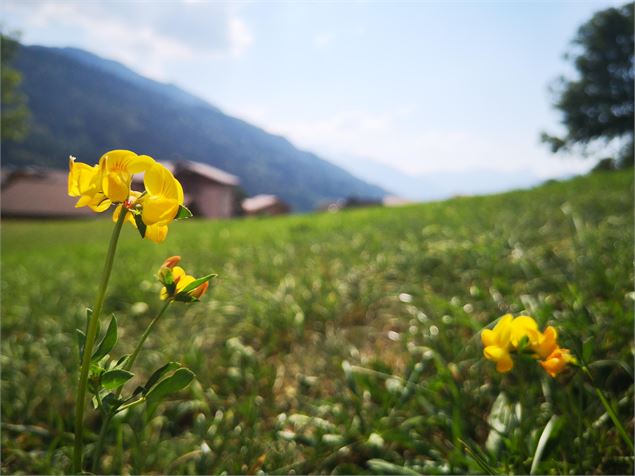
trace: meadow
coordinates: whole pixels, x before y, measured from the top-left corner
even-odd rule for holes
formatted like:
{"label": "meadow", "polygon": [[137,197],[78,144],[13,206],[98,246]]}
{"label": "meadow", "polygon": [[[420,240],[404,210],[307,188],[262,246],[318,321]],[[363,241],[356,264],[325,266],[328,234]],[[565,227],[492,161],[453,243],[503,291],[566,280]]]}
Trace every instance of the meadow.
{"label": "meadow", "polygon": [[[167,256],[181,255],[184,268],[196,275],[219,273],[213,289],[198,304],[174,304],[148,340],[137,362],[135,381],[145,378],[167,359],[184,363],[197,375],[192,385],[163,403],[147,427],[134,409],[116,418],[100,465],[108,473],[215,474],[465,474],[633,474],[633,449],[624,443],[585,375],[573,368],[553,379],[538,366],[520,363],[505,375],[483,358],[480,331],[505,313],[528,313],[541,324],[557,326],[562,343],[590,365],[594,383],[604,391],[628,432],[633,433],[633,227],[633,170],[623,172],[599,173],[528,190],[483,197],[458,197],[448,201],[395,208],[372,208],[274,218],[215,221],[189,220],[171,224],[168,239],[159,245],[144,240],[127,224],[123,232],[102,317],[102,328],[111,312],[119,318],[120,338],[115,349],[118,356],[131,351],[137,337],[161,305],[155,272]],[[110,219],[48,222],[10,221],[2,222],[2,473],[59,474],[69,471],[72,445],[74,395],[79,361],[74,329],[85,327],[85,307],[92,305],[112,225]],[[95,441],[102,417],[88,406],[87,452]]]}

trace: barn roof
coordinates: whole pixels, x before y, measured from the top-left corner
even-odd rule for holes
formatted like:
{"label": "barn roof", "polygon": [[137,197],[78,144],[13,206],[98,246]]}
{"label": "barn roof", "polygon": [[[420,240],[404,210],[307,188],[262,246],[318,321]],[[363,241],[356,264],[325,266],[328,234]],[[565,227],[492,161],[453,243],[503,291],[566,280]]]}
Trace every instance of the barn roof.
{"label": "barn roof", "polygon": [[163,165],[175,175],[176,175],[180,172],[189,171],[219,183],[227,185],[235,186],[239,184],[239,178],[233,175],[214,167],[204,163],[185,160],[180,161],[161,161],[160,163]]}
{"label": "barn roof", "polygon": [[243,200],[242,205],[243,209],[247,212],[254,212],[269,207],[281,201],[276,195],[262,194]]}

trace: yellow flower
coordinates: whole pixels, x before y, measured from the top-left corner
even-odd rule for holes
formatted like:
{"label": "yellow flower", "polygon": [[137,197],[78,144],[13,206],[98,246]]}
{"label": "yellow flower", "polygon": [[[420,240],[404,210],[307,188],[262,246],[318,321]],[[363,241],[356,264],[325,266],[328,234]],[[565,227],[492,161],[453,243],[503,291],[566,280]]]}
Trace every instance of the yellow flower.
{"label": "yellow flower", "polygon": [[540,334],[538,341],[532,345],[532,349],[537,353],[540,358],[544,359],[548,356],[558,347],[557,342],[557,332],[555,328],[551,326],[549,326],[545,329],[544,333]]}
{"label": "yellow flower", "polygon": [[110,207],[111,201],[103,193],[101,187],[101,171],[98,165],[92,167],[84,163],[79,162],[75,162],[76,158],[70,155],[69,160],[68,191],[68,195],[72,197],[80,197],[75,206],[77,208],[85,206],[89,206],[93,211],[102,212]]}
{"label": "yellow flower", "polygon": [[101,188],[104,194],[113,202],[123,202],[129,198],[131,181],[134,174],[144,172],[151,168],[155,163],[154,159],[145,155],[140,156],[128,150],[113,150],[104,154],[99,161],[99,168],[101,172]]}
{"label": "yellow flower", "polygon": [[528,316],[519,316],[514,318],[512,324],[512,332],[511,343],[514,349],[518,349],[524,337],[526,337],[529,345],[533,347],[540,340],[540,333],[536,321],[532,318]]}
{"label": "yellow flower", "polygon": [[556,377],[567,365],[571,363],[575,364],[578,361],[571,355],[569,350],[564,348],[556,347],[540,364],[551,377]]}
{"label": "yellow flower", "polygon": [[144,182],[146,193],[140,200],[142,207],[142,211],[141,215],[144,223],[148,226],[154,225],[165,226],[169,224],[175,218],[184,199],[183,190],[181,185],[174,177],[170,171],[160,164],[156,163],[145,173]]}
{"label": "yellow flower", "polygon": [[[180,257],[175,256],[167,259],[159,271],[159,279],[164,286],[160,296],[162,300],[171,299],[188,302],[197,300],[205,294],[209,286],[209,282],[205,281],[194,288],[185,292],[186,288],[196,280],[196,278],[185,273],[184,269],[176,265]],[[214,275],[209,275],[204,278],[211,279]],[[178,260],[173,260],[178,257]]]}
{"label": "yellow flower", "polygon": [[517,351],[521,352],[528,351],[553,378],[570,363],[575,363],[576,359],[570,354],[569,350],[558,347],[557,339],[558,335],[555,328],[551,326],[546,327],[544,332],[540,332],[536,322],[531,316],[519,316],[515,318],[508,314],[503,316],[493,330],[483,330],[481,335],[484,347],[484,354],[487,359],[495,361],[499,372],[507,372],[514,366],[510,353]]}
{"label": "yellow flower", "polygon": [[502,373],[507,372],[513,368],[513,362],[510,355],[510,351],[512,335],[512,325],[513,317],[509,314],[503,316],[492,330],[486,329],[481,332],[481,337],[484,348],[483,352],[486,359],[496,362],[496,367],[497,371]]}
{"label": "yellow flower", "polygon": [[[139,228],[134,215],[139,215],[145,227],[144,238],[158,243],[164,241],[168,232],[168,224],[174,220],[184,199],[182,186],[174,177],[171,172],[162,165],[155,162],[145,173],[144,179],[145,193],[131,191],[127,201],[122,204],[132,211],[126,219],[137,228]],[[119,205],[113,215],[113,220],[116,221],[123,205]]]}

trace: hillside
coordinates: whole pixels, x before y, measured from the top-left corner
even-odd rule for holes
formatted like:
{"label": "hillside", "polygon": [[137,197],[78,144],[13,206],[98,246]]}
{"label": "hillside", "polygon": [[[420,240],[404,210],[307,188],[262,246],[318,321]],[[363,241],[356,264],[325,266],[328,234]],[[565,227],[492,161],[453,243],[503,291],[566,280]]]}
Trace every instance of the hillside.
{"label": "hillside", "polygon": [[[196,373],[196,383],[164,403],[151,423],[143,427],[143,409],[122,415],[106,444],[105,474],[289,474],[529,474],[535,463],[535,474],[633,474],[632,449],[620,438],[588,380],[574,368],[552,379],[532,360],[517,363],[509,374],[499,374],[484,357],[479,332],[504,313],[531,314],[541,326],[555,325],[562,345],[584,354],[594,378],[630,432],[633,420],[633,172],[601,173],[496,196],[470,197],[393,209],[374,208],[276,218],[178,222],[171,225],[169,238],[160,246],[140,239],[129,225],[123,231],[103,314],[116,313],[122,333],[112,358],[131,352],[138,336],[162,305],[153,274],[167,256],[181,254],[183,266],[196,277],[211,271],[220,274],[214,289],[197,305],[174,304],[154,330],[133,371],[146,377],[164,361],[180,361]],[[92,302],[112,223],[108,219],[82,222],[2,222],[3,357],[2,464],[3,473],[54,474],[67,473],[76,367],[75,328],[84,326],[86,304]],[[98,431],[100,418],[90,409],[90,435]]]}
{"label": "hillside", "polygon": [[385,193],[382,189],[359,180],[349,173],[309,152],[299,150],[284,138],[270,134],[239,119],[226,115],[217,108],[172,85],[162,84],[143,77],[118,63],[100,58],[85,51],[68,48],[49,48],[37,46],[21,46],[13,64],[23,75],[22,89],[27,95],[32,115],[30,133],[22,143],[3,143],[3,167],[33,164],[64,168],[71,153],[86,162],[94,162],[107,150],[123,148],[150,155],[160,160],[188,159],[210,164],[238,176],[247,194],[270,193],[277,194],[299,211],[312,210],[319,202],[349,196],[381,198]]}

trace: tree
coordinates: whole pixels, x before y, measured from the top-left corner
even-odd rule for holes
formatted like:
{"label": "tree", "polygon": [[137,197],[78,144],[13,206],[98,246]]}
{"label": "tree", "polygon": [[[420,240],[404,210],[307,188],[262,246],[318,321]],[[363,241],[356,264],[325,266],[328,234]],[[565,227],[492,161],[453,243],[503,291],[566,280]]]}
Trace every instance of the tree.
{"label": "tree", "polygon": [[26,137],[29,114],[26,97],[18,88],[22,78],[20,73],[10,66],[11,61],[17,51],[19,45],[16,40],[4,34],[0,34],[0,66],[1,88],[1,139],[18,141]]}
{"label": "tree", "polygon": [[559,78],[559,83],[554,92],[557,98],[553,106],[563,113],[562,123],[568,132],[561,138],[542,133],[542,140],[550,145],[553,152],[569,151],[575,146],[579,146],[583,152],[588,153],[592,144],[606,143],[616,139],[625,144],[620,152],[619,163],[624,166],[633,164],[634,96],[634,65],[633,61],[634,45],[634,2],[618,8],[611,8],[595,13],[591,19],[580,27],[572,43],[575,51],[566,55],[566,59],[572,60],[578,74],[576,79]]}

